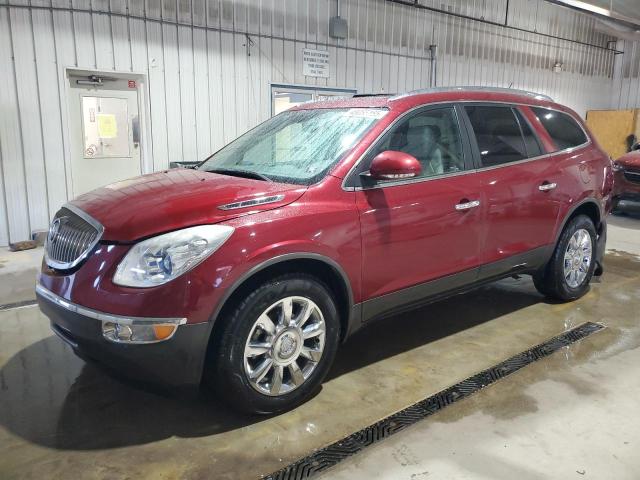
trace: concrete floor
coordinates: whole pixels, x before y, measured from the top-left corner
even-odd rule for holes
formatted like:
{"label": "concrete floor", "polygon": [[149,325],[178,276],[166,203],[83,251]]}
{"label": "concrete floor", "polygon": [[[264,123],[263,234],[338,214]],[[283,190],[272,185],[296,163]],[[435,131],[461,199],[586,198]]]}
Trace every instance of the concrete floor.
{"label": "concrete floor", "polygon": [[586,321],[602,322],[607,328],[530,366],[463,400],[327,471],[322,478],[524,478],[637,478],[640,467],[640,416],[637,412],[640,374],[640,220],[617,216],[611,220],[610,245],[620,246],[606,256],[605,275],[582,300],[569,304],[550,304],[537,294],[528,277],[506,280],[395,318],[373,324],[344,345],[327,382],[310,402],[287,414],[269,418],[247,418],[236,415],[210,399],[181,399],[127,383],[77,359],[63,343],[51,335],[46,318],[34,307],[0,311],[0,479],[86,478],[91,479],[143,479],[258,478],[500,361]]}
{"label": "concrete floor", "polygon": [[0,248],[0,305],[14,304],[35,299],[34,287],[36,279],[36,275],[40,268],[43,256],[43,250],[41,247],[35,249],[16,252],[11,252],[6,248]]}

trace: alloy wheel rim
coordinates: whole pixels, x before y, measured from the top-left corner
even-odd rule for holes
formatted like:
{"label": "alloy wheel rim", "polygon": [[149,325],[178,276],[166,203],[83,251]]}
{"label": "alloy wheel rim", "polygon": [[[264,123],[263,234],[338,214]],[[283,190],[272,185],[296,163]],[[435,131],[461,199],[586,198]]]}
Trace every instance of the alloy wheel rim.
{"label": "alloy wheel rim", "polygon": [[244,372],[251,386],[260,393],[271,396],[278,396],[291,392],[305,383],[317,366],[322,357],[325,344],[325,335],[326,329],[323,315],[319,307],[309,298],[298,296],[290,296],[277,301],[265,310],[254,323],[250,331],[244,350]]}
{"label": "alloy wheel rim", "polygon": [[588,231],[584,229],[578,229],[572,236],[569,241],[564,257],[564,277],[568,286],[572,288],[577,288],[582,284],[587,276],[591,264],[592,256],[592,242],[591,237]]}

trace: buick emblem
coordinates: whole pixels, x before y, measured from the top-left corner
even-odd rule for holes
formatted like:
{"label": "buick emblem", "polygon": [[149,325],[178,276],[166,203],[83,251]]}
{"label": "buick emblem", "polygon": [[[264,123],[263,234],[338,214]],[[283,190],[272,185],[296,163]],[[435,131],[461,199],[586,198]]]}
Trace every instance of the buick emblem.
{"label": "buick emblem", "polygon": [[58,234],[61,227],[62,221],[62,217],[58,217],[53,220],[49,229],[48,235],[47,238],[49,244],[53,244]]}

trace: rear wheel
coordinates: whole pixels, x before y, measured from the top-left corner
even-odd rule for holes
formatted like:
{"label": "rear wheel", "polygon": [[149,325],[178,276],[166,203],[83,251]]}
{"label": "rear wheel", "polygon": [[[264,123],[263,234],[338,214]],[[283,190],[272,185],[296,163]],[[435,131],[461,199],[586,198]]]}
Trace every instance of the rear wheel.
{"label": "rear wheel", "polygon": [[218,344],[212,346],[215,355],[210,356],[204,378],[221,398],[235,409],[250,413],[271,414],[292,408],[308,399],[323,380],[333,361],[338,343],[340,326],[337,309],[328,288],[314,277],[302,274],[291,274],[276,278],[261,285],[230,311],[229,315],[218,320],[224,322],[222,334],[216,337]]}
{"label": "rear wheel", "polygon": [[591,219],[584,215],[579,215],[569,221],[562,233],[556,246],[552,257],[544,269],[533,276],[535,286],[539,292],[549,297],[564,301],[569,301],[582,297],[588,290],[590,281],[593,275],[596,265],[594,258],[596,247],[596,232],[595,227]]}

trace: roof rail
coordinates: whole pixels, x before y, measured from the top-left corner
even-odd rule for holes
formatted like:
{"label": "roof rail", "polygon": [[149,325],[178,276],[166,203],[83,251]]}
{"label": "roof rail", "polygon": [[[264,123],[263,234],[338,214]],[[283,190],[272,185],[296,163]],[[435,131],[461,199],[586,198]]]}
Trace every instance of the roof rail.
{"label": "roof rail", "polygon": [[396,95],[398,95],[394,93],[357,93],[352,96],[352,98],[371,97],[392,97]]}
{"label": "roof rail", "polygon": [[469,86],[455,86],[451,87],[435,87],[415,90],[394,96],[388,100],[395,100],[415,95],[424,94],[446,92],[462,91],[471,92],[492,92],[517,94],[531,97],[540,100],[554,101],[551,97],[543,94],[522,90],[509,88],[499,87]]}

